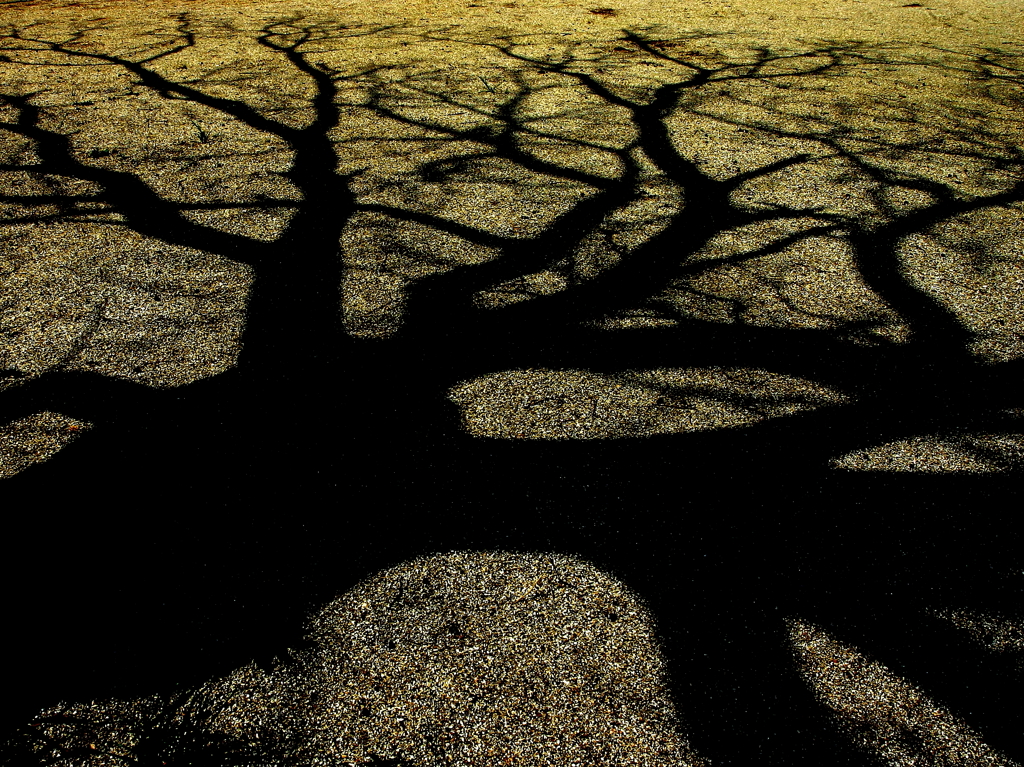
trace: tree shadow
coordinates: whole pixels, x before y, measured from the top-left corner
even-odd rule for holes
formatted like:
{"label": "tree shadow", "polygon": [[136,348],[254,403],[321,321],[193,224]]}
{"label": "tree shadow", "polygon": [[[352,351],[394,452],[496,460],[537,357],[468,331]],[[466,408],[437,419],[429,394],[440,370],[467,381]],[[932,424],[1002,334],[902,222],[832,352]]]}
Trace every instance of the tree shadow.
{"label": "tree shadow", "polygon": [[[247,73],[189,58],[203,36],[182,13],[171,28],[117,54],[90,42],[103,24],[54,41],[31,26],[4,33],[4,67],[67,78],[115,70],[194,135],[163,156],[193,190],[172,196],[143,167],[139,147],[85,149],[73,120],[96,102],[52,105],[53,88],[8,90],[0,129],[13,142],[0,171],[25,188],[2,197],[16,253],[21,231],[76,225],[137,235],[140,250],[169,263],[165,274],[79,268],[106,297],[76,326],[76,338],[50,355],[11,357],[0,407],[3,424],[52,411],[91,425],[58,453],[3,482],[24,525],[6,573],[21,634],[7,652],[38,672],[12,696],[21,719],[55,699],[131,695],[212,676],[294,645],[309,611],[364,576],[424,552],[470,548],[567,551],[583,556],[648,597],[658,617],[676,702],[696,751],[719,763],[864,763],[795,673],[783,618],[801,615],[878,657],[981,728],[989,745],[1018,758],[1023,751],[1007,697],[1020,671],[983,653],[925,610],[968,605],[1012,615],[1020,579],[1006,496],[1021,468],[1013,453],[967,436],[1019,433],[1019,353],[992,360],[976,352],[980,339],[998,336],[1012,352],[1020,323],[990,330],[977,317],[1002,311],[998,269],[1007,257],[971,219],[993,210],[1012,219],[1024,195],[1020,149],[1001,122],[1019,120],[1019,110],[985,112],[964,103],[910,103],[852,87],[907,63],[860,44],[820,44],[801,51],[735,50],[707,35],[660,41],[644,30],[626,30],[620,44],[595,53],[528,56],[514,39],[463,40],[443,30],[364,29],[286,19],[259,32],[255,44],[306,90],[298,105],[249,85]],[[244,326],[214,374],[175,381],[188,364],[162,367],[156,309],[131,315],[154,292],[178,298],[200,295],[176,260],[152,244],[234,265],[244,286]],[[370,37],[483,46],[505,66],[494,76],[391,65],[346,69],[329,55]],[[960,451],[939,473],[915,472],[912,462],[876,472],[836,468],[843,456],[937,434]],[[227,194],[219,167],[257,134],[290,157],[265,186],[249,153],[249,196]],[[234,210],[277,215],[273,236],[201,215]],[[980,66],[999,60],[1000,88],[1021,85],[1011,52],[985,52],[969,60]],[[962,77],[969,71],[926,58],[913,64]],[[204,303],[175,332],[200,332]],[[972,267],[950,266],[958,247],[975,258]],[[189,62],[189,79],[166,74],[177,59]],[[644,85],[643,67],[663,73]],[[22,303],[48,306],[44,292]]]}

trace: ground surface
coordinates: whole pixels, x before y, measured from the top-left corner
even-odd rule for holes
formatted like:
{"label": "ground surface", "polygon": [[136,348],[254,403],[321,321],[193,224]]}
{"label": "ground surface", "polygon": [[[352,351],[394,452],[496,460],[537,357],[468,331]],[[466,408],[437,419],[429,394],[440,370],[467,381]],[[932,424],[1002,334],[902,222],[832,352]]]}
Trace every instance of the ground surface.
{"label": "ground surface", "polygon": [[64,699],[90,723],[45,730],[90,752],[130,749],[162,704],[150,695],[211,680],[199,698],[228,712],[211,724],[228,750],[268,738],[302,763],[387,757],[415,763],[1010,764],[1024,759],[1013,691],[1020,686],[1021,567],[1012,496],[1022,468],[1020,379],[1024,357],[1024,51],[1010,33],[1024,22],[1014,3],[796,3],[622,3],[614,7],[529,3],[244,3],[10,2],[0,5],[0,491],[22,527],[5,567],[11,654],[34,673],[10,690],[12,727]]}

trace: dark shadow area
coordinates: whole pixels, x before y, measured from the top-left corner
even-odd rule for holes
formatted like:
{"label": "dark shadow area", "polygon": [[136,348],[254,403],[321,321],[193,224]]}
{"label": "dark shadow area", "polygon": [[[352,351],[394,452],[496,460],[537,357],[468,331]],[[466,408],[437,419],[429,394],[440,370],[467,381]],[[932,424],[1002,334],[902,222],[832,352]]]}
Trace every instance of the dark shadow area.
{"label": "dark shadow area", "polygon": [[[1014,499],[1021,466],[1005,453],[960,445],[990,473],[842,470],[833,462],[852,453],[925,435],[1019,433],[1021,357],[992,362],[969,352],[981,333],[911,275],[899,253],[909,239],[959,216],[1021,204],[1024,190],[1021,149],[987,134],[949,147],[873,136],[871,145],[852,146],[844,114],[782,129],[785,98],[766,99],[756,119],[730,118],[738,129],[818,147],[749,163],[747,170],[712,172],[669,127],[670,115],[704,119],[705,92],[717,88],[740,104],[746,86],[815,92],[881,59],[861,46],[824,45],[801,52],[752,51],[747,58],[682,53],[716,41],[659,41],[632,30],[606,58],[531,59],[507,41],[494,44],[514,68],[481,127],[457,128],[401,110],[388,89],[436,103],[459,100],[410,76],[384,82],[385,67],[349,73],[310,60],[308,48],[389,31],[324,28],[295,19],[265,28],[258,41],[313,89],[302,128],[198,82],[160,75],[162,62],[188,51],[200,34],[181,14],[174,41],[143,57],[82,46],[90,30],[59,42],[11,28],[0,39],[8,67],[103,66],[129,73],[145,91],[201,107],[286,143],[294,157],[283,177],[301,193],[286,227],[271,242],[199,224],[127,169],[83,159],[30,93],[6,92],[0,132],[32,145],[36,160],[4,160],[0,172],[89,181],[99,193],[2,196],[7,205],[57,206],[55,217],[11,214],[11,226],[83,218],[86,202],[122,216],[120,225],[150,239],[225,257],[254,269],[237,366],[213,377],[165,389],[77,369],[75,356],[0,393],[0,424],[49,410],[96,424],[62,451],[0,483],[10,527],[5,564],[8,663],[27,672],[10,682],[5,722],[20,724],[56,701],[139,696],[225,674],[254,658],[263,665],[301,643],[303,622],[315,609],[374,573],[424,553],[467,549],[572,552],[617,577],[648,601],[656,616],[675,704],[694,749],[716,765],[875,765],[850,744],[795,671],[783,619],[801,615],[880,661],[975,727],[990,746],[1021,762],[1024,752],[1013,693],[1023,683],[1019,661],[985,652],[926,611],[955,607],[1019,618],[1022,578]],[[605,439],[509,439],[471,433],[449,393],[457,385],[507,371],[537,369],[614,376],[654,369],[755,370],[808,381],[847,395],[845,402],[819,408],[809,393],[665,383],[632,432]],[[459,182],[487,184],[490,159],[525,168],[540,191],[557,183],[585,184],[591,192],[530,236],[503,236],[418,207],[363,200],[352,188],[367,172],[339,172],[344,85],[366,88],[358,108],[383,123],[427,130],[451,143],[475,142],[458,164],[424,163],[422,175],[450,195]],[[339,242],[360,213],[384,213],[393,227],[409,220],[501,252],[408,281],[401,325],[387,337],[360,337],[343,323]],[[858,275],[884,306],[845,317],[825,299],[817,309],[779,292],[791,324],[751,321],[750,300],[698,282],[715,267],[743,268],[790,247],[839,237]],[[540,133],[523,106],[538,90],[526,73],[545,73],[589,94],[635,128],[632,142],[599,150],[619,175],[610,178],[541,157],[525,140]],[[786,184],[786,173],[828,160],[863,181],[871,216],[818,203],[739,202],[745,184]],[[607,237],[608,263],[588,272],[570,258],[636,198],[648,165],[684,199],[634,246]],[[978,195],[897,165],[912,151],[954,154],[1002,181]],[[679,76],[630,98],[596,72],[625,56],[674,66]],[[699,403],[758,419],[651,433],[642,419]],[[701,255],[724,231],[801,222],[729,255]],[[546,270],[565,277],[560,288],[489,306],[480,294],[524,292],[510,283]],[[666,324],[637,330],[602,325],[639,307]],[[862,341],[870,327],[908,325],[910,341]],[[889,191],[921,192],[929,201],[904,211],[886,201]],[[720,307],[732,322],[685,309],[701,299]],[[1002,51],[1000,76],[1020,88],[1020,71]],[[736,275],[752,295],[773,283]],[[593,151],[583,138],[560,137],[569,149]]]}

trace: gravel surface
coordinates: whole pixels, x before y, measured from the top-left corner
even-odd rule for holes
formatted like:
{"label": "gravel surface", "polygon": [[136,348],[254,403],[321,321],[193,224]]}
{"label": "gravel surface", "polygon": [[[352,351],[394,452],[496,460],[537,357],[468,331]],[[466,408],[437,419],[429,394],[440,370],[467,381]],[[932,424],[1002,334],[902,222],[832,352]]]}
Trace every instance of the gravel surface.
{"label": "gravel surface", "polygon": [[[36,728],[75,756],[56,759],[53,764],[119,765],[118,755],[139,755],[144,742],[163,749],[161,758],[187,760],[190,753],[222,754],[236,764],[550,765],[708,765],[691,747],[665,688],[655,620],[643,603],[624,586],[576,557],[488,552],[455,552],[416,559],[375,575],[325,606],[308,621],[308,648],[290,651],[266,670],[253,663],[211,681],[192,694],[60,705],[39,713]],[[811,690],[854,742],[889,765],[1015,765],[1013,761],[989,747],[967,723],[874,660],[841,643],[812,623],[790,620],[791,650]],[[1024,653],[1023,625],[960,612],[943,616],[997,653]]]}
{"label": "gravel surface", "polygon": [[[795,420],[816,435],[833,432],[812,417],[888,398],[911,369],[904,404],[917,415],[872,442],[855,436],[870,406],[843,421],[854,436],[802,451],[837,472],[1009,476],[1022,467],[1022,409],[992,390],[934,391],[950,370],[970,382],[994,380],[1024,359],[1024,79],[1020,44],[1006,31],[1024,28],[1024,14],[1013,3],[952,1],[934,4],[847,0],[809,6],[806,2],[621,2],[611,9],[567,2],[183,3],[36,0],[0,6],[0,407],[52,374],[81,372],[170,392],[237,370],[247,348],[247,321],[260,274],[280,275],[295,226],[310,236],[338,230],[323,271],[335,277],[338,300],[329,310],[348,340],[401,344],[425,356],[455,347],[496,312],[522,309],[534,328],[547,328],[538,304],[579,314],[579,327],[618,332],[573,353],[574,364],[497,368],[477,346],[467,373],[431,380],[439,403],[457,408],[465,435],[489,440],[598,442],[748,429]],[[456,552],[412,561],[372,577],[310,618],[310,644],[269,668],[246,665],[188,697],[66,703],[42,711],[32,727],[58,764],[124,764],[123,754],[198,749],[250,764],[704,764],[666,696],[654,616],[623,585],[582,561],[557,555]],[[904,680],[807,621],[791,619],[792,649],[807,683],[853,741],[891,765],[1011,765],[962,720]],[[57,408],[20,413],[0,425],[0,480],[46,462],[98,425]],[[685,250],[683,264],[643,300],[590,314],[620,263]],[[601,366],[601,351],[627,358],[633,333],[676,332],[706,364]],[[997,652],[1020,653],[1019,625],[965,612],[948,618]],[[777,356],[768,344],[755,365],[715,362],[743,331],[802,333]],[[305,333],[278,348],[281,371],[305,371]],[[870,377],[863,350],[894,360],[907,347],[926,363],[893,363]],[[337,156],[336,174],[301,165],[323,145]],[[837,362],[811,360],[824,333]],[[454,296],[449,310],[423,310],[431,295]],[[599,287],[575,304],[571,289],[589,280]],[[449,325],[450,333],[416,329],[417,319]],[[698,349],[690,329],[718,333]],[[516,341],[502,337],[494,345],[518,354]],[[801,375],[776,372],[795,359]]]}

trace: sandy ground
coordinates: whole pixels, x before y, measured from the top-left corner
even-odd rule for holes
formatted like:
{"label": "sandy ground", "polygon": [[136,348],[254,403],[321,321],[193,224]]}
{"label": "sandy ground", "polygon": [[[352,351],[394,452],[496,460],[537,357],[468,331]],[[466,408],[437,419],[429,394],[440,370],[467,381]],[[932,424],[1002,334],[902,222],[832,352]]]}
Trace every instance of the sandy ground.
{"label": "sandy ground", "polygon": [[[161,758],[187,760],[200,752],[238,764],[546,765],[551,764],[708,765],[708,761],[695,752],[667,694],[657,643],[657,623],[641,599],[618,582],[576,558],[481,552],[460,552],[421,558],[375,575],[329,604],[309,621],[311,648],[291,652],[268,670],[251,663],[198,689],[134,700],[63,704],[39,713],[34,726],[38,753],[54,758],[53,764],[118,765],[121,756],[161,753]],[[888,765],[1016,765],[989,745],[966,721],[876,660],[837,640],[808,620],[789,620],[789,646],[801,675],[839,730],[866,753]],[[991,652],[1012,655],[1024,651],[1020,626],[990,616],[950,613],[942,616]]]}
{"label": "sandy ground", "polygon": [[1020,28],[1022,9],[1013,2],[945,2],[911,3],[847,0],[809,5],[802,2],[665,2],[661,3],[619,2],[613,8],[577,3],[478,2],[474,3],[400,2],[389,0],[371,4],[351,2],[327,3],[278,2],[230,3],[192,1],[176,3],[142,2],[6,2],[5,15],[8,20],[26,19],[76,23],[86,19],[105,18],[137,27],[184,10],[204,20],[259,24],[301,13],[307,19],[442,29],[456,27],[468,33],[501,30],[518,34],[567,35],[573,40],[617,40],[623,28],[663,28],[667,33],[663,37],[695,32],[725,34],[775,47],[789,47],[798,41],[852,41],[927,44],[953,48],[968,42],[986,47],[1017,43],[1013,31]]}
{"label": "sandy ground", "polygon": [[[627,98],[703,67],[720,73],[720,90],[693,98],[691,118],[673,128],[707,177],[722,180],[749,173],[750,185],[736,190],[753,206],[801,204],[847,220],[876,217],[879,225],[931,202],[919,198],[939,182],[959,200],[1008,194],[999,204],[971,210],[899,240],[907,268],[973,332],[971,354],[995,365],[1024,357],[1022,175],[1021,49],[1012,31],[1024,29],[1024,9],[1016,2],[617,2],[613,7],[523,2],[225,3],[193,2],[10,2],[0,6],[4,128],[21,125],[27,98],[44,112],[39,127],[71,138],[71,154],[89,167],[132,173],[160,197],[182,204],[191,222],[267,244],[284,231],[299,194],[281,178],[291,156],[280,136],[247,128],[222,110],[159,93],[103,54],[137,62],[194,31],[196,45],[145,65],[174,83],[201,82],[208,95],[242,99],[289,129],[309,124],[312,79],[288,66],[280,53],[306,28],[305,57],[336,78],[349,117],[332,131],[343,173],[367,170],[351,184],[364,208],[345,234],[345,322],[353,336],[387,339],[402,326],[401,292],[421,277],[488,260],[499,239],[532,237],[587,194],[584,182],[535,189],[521,167],[508,172],[515,183],[455,186],[437,193],[407,184],[419,165],[457,160],[494,136],[485,117],[526,83],[539,94],[524,111],[573,141],[531,147],[536,156],[594,180],[619,171],[601,147],[629,140],[626,107],[610,108],[565,75],[533,71],[520,56],[550,64],[569,56]],[[318,648],[271,672],[247,666],[203,691],[224,713],[210,727],[239,743],[279,737],[311,764],[358,763],[376,755],[421,764],[569,763],[700,764],[665,707],[651,617],[618,584],[583,563],[562,563],[563,582],[550,584],[551,562],[486,554],[410,564],[326,609]],[[7,391],[61,367],[171,388],[222,373],[237,360],[252,266],[127,230],[117,212],[89,206],[89,180],[32,176],[33,135],[4,132],[2,293]],[[608,375],[519,371],[463,382],[450,390],[471,434],[512,439],[603,439],[629,433],[661,434],[739,425],[843,401],[843,394],[799,379],[691,370]],[[909,329],[858,277],[850,250],[826,232],[756,266],[738,256],[793,233],[784,221],[712,237],[693,261],[719,262],[722,269],[696,273],[673,297],[676,316],[729,318],[779,327],[813,327],[871,317],[864,343],[903,343]],[[809,623],[793,619],[792,646],[815,694],[864,747],[889,764],[1012,765],[935,701]],[[836,466],[850,470],[1006,472],[1020,467],[1021,431],[1012,413],[999,429],[954,435],[921,435],[835,456]],[[811,125],[824,110],[857,141],[905,130],[907,142],[948,141],[949,152],[894,160],[890,200],[878,202],[866,171],[784,167],[786,185],[762,183],[761,170],[801,150],[829,159]],[[82,729],[40,724],[40,732],[84,750],[55,764],[118,764],[115,754],[138,745],[138,727],[160,707],[152,701],[76,704],[67,710],[94,723]],[[50,456],[91,426],[61,413],[41,413],[5,426],[0,470],[9,477]],[[680,189],[640,158],[642,201],[607,218],[621,252],[651,239],[681,207]],[[544,632],[574,634],[576,641],[538,660],[546,697],[537,705],[534,680],[507,643],[543,644],[520,603],[533,588]],[[466,132],[456,146],[433,146],[410,120],[388,124],[359,109],[370,85],[394,98],[387,108]],[[398,586],[415,589],[431,576],[442,584],[433,613],[399,608],[376,621],[380,635],[366,638],[360,608],[391,603]],[[479,302],[496,306],[562,290],[565,274],[543,270],[479,293]],[[765,67],[795,67],[788,95],[772,101],[747,81],[761,48],[783,53]],[[866,68],[840,82],[800,85],[801,62],[834,55]],[[1019,628],[979,616],[953,616],[998,651],[1020,651]],[[387,252],[374,228],[399,208],[411,213],[391,233],[431,252],[418,260]],[[606,257],[599,232],[580,248],[579,273],[598,274]],[[437,639],[454,625],[492,626],[468,649]],[[685,413],[663,404],[665,391],[704,392]],[[433,215],[462,226],[464,236],[442,236],[417,222]],[[986,49],[998,76],[986,92],[972,78]],[[621,315],[607,322],[652,326],[671,318]],[[589,694],[603,678],[601,701],[549,689],[554,683]],[[611,603],[623,619],[594,633],[582,622],[607,620]],[[49,193],[78,201],[41,208],[34,199]],[[378,668],[377,644],[390,642],[392,665]],[[486,617],[496,609],[513,615],[501,631]],[[778,285],[795,268],[800,287],[789,293]],[[793,225],[805,233],[823,222],[810,214]],[[624,38],[624,29],[662,45],[645,47]],[[526,408],[522,391],[556,405]],[[919,188],[892,182],[900,172],[915,174]],[[389,726],[364,723],[370,704]],[[412,652],[416,643],[436,645],[437,657]],[[270,28],[277,52],[254,42]],[[725,407],[722,392],[747,398]],[[619,705],[642,688],[641,704]]]}
{"label": "sandy ground", "polygon": [[[635,132],[624,109],[601,110],[573,77],[536,73],[532,62],[570,61],[607,79],[629,97],[707,66],[717,72],[689,105],[699,113],[667,123],[710,180],[752,174],[738,194],[750,210],[795,202],[869,225],[920,206],[922,189],[903,185],[877,200],[870,173],[847,173],[836,163],[814,162],[762,175],[795,150],[823,160],[836,151],[866,151],[879,134],[923,147],[961,141],[960,149],[904,158],[891,170],[940,180],[954,196],[996,194],[1015,178],[1020,140],[1019,75],[1008,30],[1020,28],[1021,11],[1011,3],[914,4],[853,2],[816,5],[811,16],[803,3],[622,4],[614,8],[519,3],[326,5],[189,3],[17,3],[4,5],[6,23],[21,29],[1,73],[11,95],[31,93],[49,127],[71,136],[73,152],[89,166],[132,173],[155,193],[183,204],[188,221],[268,243],[285,230],[297,192],[281,177],[291,154],[281,136],[252,130],[218,109],[133,84],[130,72],[88,54],[119,51],[136,60],[163,50],[146,65],[163,78],[206,84],[209,94],[244,100],[296,128],[310,118],[311,78],[255,38],[272,28],[274,45],[291,45],[307,27],[310,62],[335,75],[345,119],[329,132],[339,155],[339,172],[363,172],[349,184],[363,207],[344,231],[343,303],[347,332],[356,337],[387,338],[401,328],[406,288],[426,276],[494,257],[496,237],[529,238],[592,192],[583,180],[536,187],[536,174],[512,167],[521,185],[447,183],[442,195],[415,175],[424,164],[450,179],[479,143],[431,139],[426,121],[490,141],[495,127],[481,117],[524,87],[535,88],[523,117],[567,139],[526,139],[533,155],[605,179],[617,163],[602,148],[625,141]],[[175,386],[228,370],[237,357],[251,267],[146,238],[86,198],[95,187],[82,178],[49,179],[43,186],[12,169],[4,267],[7,388],[52,369],[87,370],[158,386]],[[823,219],[809,216],[734,228],[710,239],[695,259],[727,259],[659,298],[682,317],[795,328],[853,322],[855,343],[905,342],[910,328],[861,277],[847,244],[832,237]],[[451,387],[471,433],[506,438],[606,438],[628,433],[661,434],[750,423],[766,417],[763,410],[722,406],[717,390],[749,397],[752,387],[697,370],[672,370],[653,381],[541,372],[537,381],[505,380],[502,373]],[[893,240],[906,270],[969,329],[974,356],[996,362],[1019,359],[1024,351],[1019,208],[998,204],[969,210]],[[835,455],[834,465],[842,469],[999,472],[1020,462],[1020,428],[1009,427],[949,435],[923,434]],[[601,238],[634,248],[657,234],[682,203],[681,189],[640,159],[639,199],[608,216],[575,255],[579,274],[597,274],[610,263]],[[6,426],[1,473],[10,476],[53,453],[88,427],[65,414],[45,412]],[[495,307],[564,290],[567,276],[547,268],[478,292],[476,302]],[[836,392],[818,391],[817,402],[798,404],[810,383],[777,378],[766,387],[788,401],[778,414],[843,400]],[[660,407],[665,384],[684,390],[706,386],[710,396],[689,413]],[[441,217],[482,233],[469,239],[394,216],[396,209]],[[739,253],[796,233],[803,241],[755,264],[727,263]],[[84,196],[70,218],[31,202],[46,191]],[[363,106],[370,86],[399,110],[412,107],[402,121],[388,123]],[[562,410],[509,404],[510,391],[557,392]],[[677,320],[648,314],[606,318],[605,327],[670,325]],[[404,259],[377,235],[384,228],[395,243],[431,252],[429,259]],[[799,79],[830,56],[841,77]],[[44,48],[75,35],[84,35],[75,56]],[[25,162],[29,144],[8,134],[8,157]],[[196,35],[191,47],[168,53],[187,26]],[[180,296],[168,303],[141,285],[162,285]],[[841,149],[820,139],[823,128],[853,143]],[[759,55],[767,78],[748,80]],[[813,126],[814,113],[828,114],[832,127]],[[42,214],[34,226],[15,221]],[[563,119],[550,113],[572,103]],[[981,249],[981,261],[963,255]]]}

